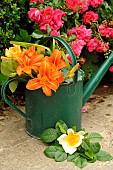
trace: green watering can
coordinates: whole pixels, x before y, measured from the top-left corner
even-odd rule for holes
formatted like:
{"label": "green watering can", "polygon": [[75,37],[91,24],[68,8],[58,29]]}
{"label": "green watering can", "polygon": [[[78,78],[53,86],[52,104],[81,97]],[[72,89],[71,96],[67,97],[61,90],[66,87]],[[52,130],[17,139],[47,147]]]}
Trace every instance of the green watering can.
{"label": "green watering can", "polygon": [[[82,108],[89,97],[95,89],[105,74],[112,63],[113,61],[113,53],[110,54],[110,55],[104,62],[90,80],[87,82],[83,88],[83,78],[84,72],[80,69],[76,71],[75,76],[72,83],[62,83],[55,94],[55,92],[53,92],[51,97],[47,97],[42,91],[41,89],[35,90],[27,90],[26,88],[25,95],[25,113],[23,112],[18,108],[7,98],[6,91],[7,85],[11,82],[15,80],[17,80],[20,82],[27,82],[27,80],[19,78],[15,78],[8,80],[3,84],[1,92],[2,96],[6,103],[19,113],[21,115],[25,118],[25,126],[26,132],[30,135],[34,137],[39,137],[40,134],[46,129],[50,127],[54,127],[57,121],[61,119],[62,120],[69,126],[67,127],[71,127],[76,125],[77,129],[77,131],[81,131],[81,126]],[[57,40],[64,45],[70,55],[72,59],[72,65],[74,66],[76,63],[76,59],[73,52],[67,42],[60,38],[55,36],[51,37],[48,37],[43,39],[40,43],[42,44],[46,41],[52,38],[56,39]]]}

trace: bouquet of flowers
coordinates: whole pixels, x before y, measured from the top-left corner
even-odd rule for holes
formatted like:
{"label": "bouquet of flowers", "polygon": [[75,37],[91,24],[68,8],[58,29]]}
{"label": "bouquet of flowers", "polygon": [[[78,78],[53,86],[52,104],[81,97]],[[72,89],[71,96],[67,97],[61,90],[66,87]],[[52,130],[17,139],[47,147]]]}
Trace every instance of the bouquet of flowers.
{"label": "bouquet of flowers", "polygon": [[45,0],[30,0],[30,11],[29,9],[28,14],[30,22],[34,23],[33,28],[34,30],[32,34],[32,37],[39,39],[49,35],[52,36],[59,36],[66,40],[70,45],[79,63],[82,64],[82,68],[85,72],[88,80],[98,67],[99,62],[101,53],[103,58],[107,57],[113,48],[113,14],[112,16],[113,5],[112,1],[98,0],[49,0],[51,1]]}
{"label": "bouquet of flowers", "polygon": [[[56,92],[56,91],[60,85],[61,84],[65,81],[71,81],[72,77],[74,77],[75,70],[76,71],[79,67],[79,62],[75,65],[69,64],[69,62],[64,51],[59,49],[59,45],[56,48],[54,38],[53,40],[53,47],[52,49],[42,45],[29,43],[21,42],[11,42],[13,45],[13,47],[9,47],[11,48],[5,50],[5,54],[6,55],[1,57],[2,60],[1,65],[1,72],[9,78],[18,77],[26,79],[28,81],[26,87],[27,89],[31,90],[35,90],[41,88],[47,97],[52,95],[52,90]],[[19,81],[14,81],[9,84],[10,89],[13,93],[16,89]]]}

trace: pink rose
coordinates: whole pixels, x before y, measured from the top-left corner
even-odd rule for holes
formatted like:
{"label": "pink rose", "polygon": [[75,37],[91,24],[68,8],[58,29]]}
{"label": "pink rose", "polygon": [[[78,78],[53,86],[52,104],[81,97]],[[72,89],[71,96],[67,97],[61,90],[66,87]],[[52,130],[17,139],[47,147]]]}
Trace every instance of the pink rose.
{"label": "pink rose", "polygon": [[82,40],[84,40],[86,43],[91,39],[92,35],[92,30],[90,29],[86,29],[86,27],[82,25],[79,27],[75,27],[75,32],[77,39]]}
{"label": "pink rose", "polygon": [[53,8],[49,7],[46,7],[43,11],[42,9],[43,15],[42,16],[42,20],[44,23],[48,23],[48,25],[53,18],[54,12]]}
{"label": "pink rose", "polygon": [[36,2],[37,4],[38,0],[30,0],[30,3],[32,3]]}
{"label": "pink rose", "polygon": [[73,41],[71,45],[71,47],[75,55],[78,56],[80,55],[84,46],[85,45],[86,45],[85,41],[83,40],[79,40],[77,41]]}
{"label": "pink rose", "polygon": [[100,41],[99,40],[98,45],[96,49],[97,52],[104,52],[110,49],[109,48],[109,47],[107,43],[104,43]]}
{"label": "pink rose", "polygon": [[108,37],[109,35],[109,27],[105,25],[100,25],[98,29],[98,31],[102,34],[100,35]]}
{"label": "pink rose", "polygon": [[51,30],[50,36],[60,36],[60,33],[55,30],[53,30],[52,32]]}
{"label": "pink rose", "polygon": [[104,0],[91,0],[90,3],[90,5],[94,8],[96,8],[103,3]]}
{"label": "pink rose", "polygon": [[30,11],[28,11],[28,15],[31,20],[37,22],[38,23],[40,21],[41,17],[40,11],[36,8],[30,8]]}
{"label": "pink rose", "polygon": [[30,3],[34,3],[35,2],[36,3],[41,2],[39,3],[44,3],[44,0],[30,0]]}
{"label": "pink rose", "polygon": [[54,12],[54,16],[53,17],[54,21],[57,25],[59,28],[63,26],[64,21],[62,21],[62,17],[66,15],[67,14],[59,9],[55,9]]}
{"label": "pink rose", "polygon": [[109,71],[113,73],[113,67],[112,65],[109,69]]}
{"label": "pink rose", "polygon": [[91,21],[94,22],[98,20],[98,14],[97,14],[92,11],[90,11],[86,12],[83,16],[83,17],[82,21],[86,24],[90,24]]}
{"label": "pink rose", "polygon": [[97,38],[92,38],[94,39],[90,39],[90,40],[87,44],[87,48],[89,52],[90,52],[94,51],[97,47],[98,46],[98,42],[99,42]]}

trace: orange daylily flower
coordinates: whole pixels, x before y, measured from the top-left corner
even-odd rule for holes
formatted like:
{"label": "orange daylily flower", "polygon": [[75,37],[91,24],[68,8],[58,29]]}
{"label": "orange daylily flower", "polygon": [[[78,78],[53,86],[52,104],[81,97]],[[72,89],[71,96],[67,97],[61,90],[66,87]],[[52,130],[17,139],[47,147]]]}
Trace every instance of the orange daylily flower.
{"label": "orange daylily flower", "polygon": [[10,48],[5,50],[5,56],[7,57],[2,56],[1,59],[4,60],[15,58],[18,58],[21,54],[22,53],[21,49],[19,45],[14,45],[14,47],[10,47]]}
{"label": "orange daylily flower", "polygon": [[62,55],[61,51],[60,51],[57,49],[55,49],[51,55],[49,59],[49,60],[51,64],[51,68],[54,70],[60,70],[62,68],[66,68],[66,64],[64,60],[62,59]]}
{"label": "orange daylily flower", "polygon": [[21,74],[25,73],[31,76],[32,78],[32,70],[39,70],[39,68],[43,58],[44,58],[44,55],[42,54],[38,54],[36,50],[35,52],[35,47],[33,46],[29,48],[27,51],[25,48],[21,56],[19,58],[18,57],[16,61],[20,64],[19,65],[16,70],[18,75],[20,76]]}
{"label": "orange daylily flower", "polygon": [[36,78],[29,80],[26,86],[26,88],[30,90],[34,90],[38,89],[42,87],[43,92],[47,95],[45,96],[50,96],[52,95],[52,91],[50,90],[52,90],[56,92],[57,88],[58,89],[60,82],[61,84],[61,78],[64,82],[63,74],[60,74],[62,73],[56,70],[54,71],[51,70],[50,63],[45,60],[43,61],[42,62],[40,66],[39,73],[37,77],[38,78]]}

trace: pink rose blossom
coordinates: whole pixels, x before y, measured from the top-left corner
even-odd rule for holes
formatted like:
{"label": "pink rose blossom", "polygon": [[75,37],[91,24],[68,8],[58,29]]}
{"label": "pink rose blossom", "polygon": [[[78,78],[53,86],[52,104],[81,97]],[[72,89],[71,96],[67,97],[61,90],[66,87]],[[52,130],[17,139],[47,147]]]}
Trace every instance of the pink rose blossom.
{"label": "pink rose blossom", "polygon": [[90,0],[90,5],[94,8],[96,8],[103,3],[104,0]]}
{"label": "pink rose blossom", "polygon": [[109,48],[109,47],[107,43],[102,43],[104,42],[99,41],[98,45],[96,49],[97,52],[104,52],[110,49]]}
{"label": "pink rose blossom", "polygon": [[82,0],[84,1],[80,0],[66,0],[66,4],[70,10],[71,9],[76,13],[79,9],[81,13],[86,12],[84,11],[88,10],[89,2],[89,0]]}
{"label": "pink rose blossom", "polygon": [[50,36],[60,36],[60,33],[55,30],[53,30],[52,32],[51,30]]}
{"label": "pink rose blossom", "polygon": [[112,65],[109,69],[109,71],[113,73],[113,67]]}
{"label": "pink rose blossom", "polygon": [[75,55],[78,56],[80,55],[84,46],[85,45],[86,45],[85,41],[83,40],[79,40],[77,41],[73,41],[71,45],[71,47]]}
{"label": "pink rose blossom", "polygon": [[83,41],[87,42],[91,39],[92,35],[92,30],[90,29],[86,29],[86,27],[82,25],[79,27],[75,27],[75,32],[77,39],[81,40],[85,40]]}
{"label": "pink rose blossom", "polygon": [[98,29],[98,30],[101,34],[103,36],[109,37],[109,27],[105,25],[100,25]]}
{"label": "pink rose blossom", "polygon": [[40,3],[44,3],[44,0],[30,0],[30,3],[38,3],[36,4]]}
{"label": "pink rose blossom", "polygon": [[28,15],[31,20],[37,22],[37,23],[40,22],[41,16],[40,11],[36,8],[30,8],[30,11],[28,11]]}
{"label": "pink rose blossom", "polygon": [[106,36],[106,38],[111,37],[113,38],[113,28],[111,28],[105,25],[100,25],[98,29],[98,30],[101,34],[102,36]]}
{"label": "pink rose blossom", "polygon": [[44,23],[48,23],[49,25],[50,21],[52,21],[54,14],[54,10],[52,9],[54,8],[48,7],[43,10],[42,11],[42,22]]}
{"label": "pink rose blossom", "polygon": [[90,40],[87,44],[87,48],[89,52],[91,52],[95,50],[97,48],[98,44],[98,39],[96,38],[92,38],[94,39],[90,39]]}
{"label": "pink rose blossom", "polygon": [[83,16],[83,17],[82,21],[86,24],[90,24],[91,21],[94,22],[98,20],[98,14],[97,14],[92,11],[90,11],[86,12]]}

